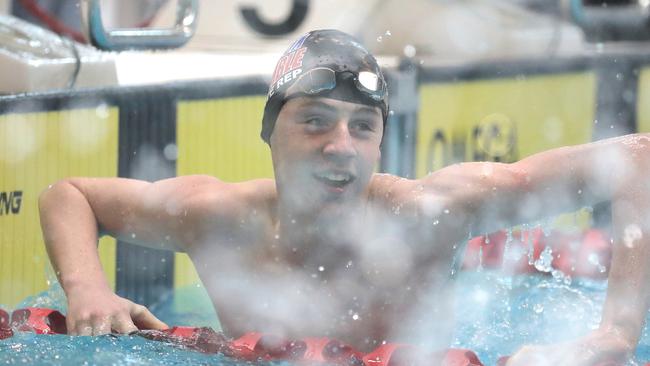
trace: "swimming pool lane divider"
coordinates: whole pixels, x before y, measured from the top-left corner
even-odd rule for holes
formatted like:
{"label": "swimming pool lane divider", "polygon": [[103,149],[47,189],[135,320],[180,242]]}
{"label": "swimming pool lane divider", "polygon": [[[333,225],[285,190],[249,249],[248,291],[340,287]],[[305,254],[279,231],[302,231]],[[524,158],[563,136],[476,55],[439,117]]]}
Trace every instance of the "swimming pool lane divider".
{"label": "swimming pool lane divider", "polygon": [[[147,339],[169,343],[208,354],[220,354],[244,361],[288,361],[293,363],[314,365],[321,364],[340,366],[397,366],[439,364],[443,366],[483,366],[475,353],[465,349],[450,349],[434,354],[425,354],[413,346],[404,344],[383,344],[368,354],[364,354],[337,340],[326,338],[307,338],[300,340],[286,340],[277,336],[259,333],[248,333],[238,339],[230,340],[221,333],[207,327],[190,327],[176,326],[166,330],[141,330],[129,334],[143,337]],[[39,334],[66,334],[65,316],[56,310],[44,308],[24,308],[13,311],[10,317],[6,311],[0,309],[0,340],[11,337],[14,331],[33,332]]]}
{"label": "swimming pool lane divider", "polygon": [[552,230],[546,233],[540,228],[534,228],[529,230],[501,231],[473,238],[468,242],[462,262],[462,269],[466,270],[489,269],[498,269],[510,274],[533,274],[538,273],[547,274],[560,273],[564,276],[577,277],[603,280],[607,278],[612,254],[612,242],[608,233],[603,230],[594,228],[579,232],[574,231]]}
{"label": "swimming pool lane divider", "polygon": [[0,340],[3,339],[8,338],[13,336],[13,331],[10,326],[9,316],[7,312],[1,309],[0,310]]}
{"label": "swimming pool lane divider", "polygon": [[[426,353],[411,345],[392,343],[383,344],[371,352],[364,354],[337,340],[323,337],[319,338],[306,338],[299,340],[289,340],[273,335],[254,332],[248,333],[238,339],[232,340],[208,327],[196,327],[176,326],[165,330],[141,330],[130,333],[129,335],[172,344],[207,354],[219,354],[247,362],[266,361],[287,361],[297,364],[347,366],[399,366],[428,365],[451,366],[485,366],[473,351],[465,349],[449,349],[434,353]],[[67,334],[65,316],[56,310],[44,308],[24,308],[13,311],[10,317],[6,311],[0,309],[0,340],[12,337],[15,331],[32,332],[39,334]],[[606,361],[596,366],[623,366],[617,362]],[[508,356],[498,359],[497,366],[505,366]],[[643,365],[650,366],[650,362]]]}

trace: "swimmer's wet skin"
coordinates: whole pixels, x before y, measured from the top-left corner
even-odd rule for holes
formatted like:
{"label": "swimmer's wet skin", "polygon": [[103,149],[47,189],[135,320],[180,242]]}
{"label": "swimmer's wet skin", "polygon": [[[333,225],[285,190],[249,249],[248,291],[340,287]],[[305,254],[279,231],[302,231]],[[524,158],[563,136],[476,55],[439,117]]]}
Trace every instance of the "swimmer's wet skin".
{"label": "swimmer's wet skin", "polygon": [[48,252],[68,299],[67,329],[72,333],[84,335],[131,331],[137,328],[163,329],[167,326],[142,307],[112,293],[102,273],[95,243],[100,232],[135,244],[188,252],[219,313],[224,332],[234,338],[252,330],[297,339],[319,335],[338,339],[366,352],[384,341],[414,343],[431,350],[446,348],[451,324],[449,272],[456,246],[472,233],[490,232],[607,201],[612,201],[614,245],[608,292],[599,328],[569,344],[523,347],[506,365],[592,365],[600,361],[626,359],[635,349],[648,307],[650,256],[650,187],[650,134],[638,134],[542,152],[515,163],[464,163],[446,167],[416,181],[374,172],[388,110],[386,86],[378,63],[356,40],[340,31],[326,30],[309,32],[292,45],[278,63],[269,92],[261,135],[271,148],[275,178],[227,184],[209,176],[183,176],[152,183],[122,178],[66,178],[40,196],[41,223]]}

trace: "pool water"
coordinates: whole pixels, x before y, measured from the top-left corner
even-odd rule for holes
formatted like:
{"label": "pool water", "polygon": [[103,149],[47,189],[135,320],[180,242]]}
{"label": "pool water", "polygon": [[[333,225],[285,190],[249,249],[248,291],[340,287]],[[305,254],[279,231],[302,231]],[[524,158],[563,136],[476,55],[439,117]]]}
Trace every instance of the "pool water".
{"label": "pool water", "polygon": [[[474,350],[485,365],[494,365],[500,356],[511,354],[524,344],[540,344],[557,342],[577,337],[598,326],[607,283],[603,281],[575,280],[570,284],[550,276],[532,275],[509,277],[498,272],[484,271],[459,273],[457,278],[456,315],[456,327],[452,346]],[[0,341],[0,364],[65,365],[251,365],[245,362],[233,360],[220,355],[207,355],[159,342],[151,341],[136,336],[121,336],[73,337],[58,335],[39,335],[28,333],[18,333],[11,338]],[[194,312],[177,313],[173,311],[174,296],[188,296],[192,293],[180,290],[152,308],[155,314],[171,325],[193,325],[212,324],[214,320],[210,314]],[[27,299],[20,306],[36,306],[63,309],[65,302],[60,288],[54,288],[33,298]],[[635,357],[640,361],[650,361],[650,333],[645,329]],[[637,365],[633,360],[630,365]]]}
{"label": "pool water", "polygon": [[[569,284],[562,278],[557,279],[547,275],[526,275],[511,277],[504,276],[497,272],[464,272],[460,274],[456,299],[456,324],[454,340],[452,346],[474,350],[485,365],[494,365],[499,357],[512,354],[524,344],[549,344],[574,339],[598,327],[604,302],[607,283],[602,280],[575,279]],[[635,356],[638,361],[650,361],[650,333],[647,326],[644,330]],[[636,361],[631,361],[628,365],[637,365]]]}

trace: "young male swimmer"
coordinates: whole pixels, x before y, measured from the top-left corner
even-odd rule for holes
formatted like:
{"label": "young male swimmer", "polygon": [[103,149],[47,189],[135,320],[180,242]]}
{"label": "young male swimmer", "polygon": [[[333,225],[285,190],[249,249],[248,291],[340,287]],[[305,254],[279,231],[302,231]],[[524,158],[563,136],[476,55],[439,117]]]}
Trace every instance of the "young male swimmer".
{"label": "young male swimmer", "polygon": [[600,327],[584,337],[566,344],[524,347],[512,357],[507,365],[591,365],[606,359],[625,359],[634,351],[644,323],[650,290],[650,135],[634,135],[539,153],[512,164],[474,162],[449,166],[416,181],[374,172],[388,111],[385,81],[374,57],[349,35],[331,29],[310,32],[295,42],[277,64],[263,118],[262,137],[270,146],[275,178],[228,184],[210,176],[183,176],[152,183],[122,178],[71,178],[60,181],[40,196],[41,223],[48,252],[68,299],[67,325],[71,334],[88,335],[167,327],[146,309],[112,293],[103,274],[96,246],[98,234],[107,234],[135,244],[189,253],[216,307],[225,333],[233,338],[251,330],[293,337],[332,336],[365,351],[383,341],[414,343],[441,349],[448,343],[450,274],[457,245],[473,233],[485,233],[611,200],[615,240],[607,297]]}

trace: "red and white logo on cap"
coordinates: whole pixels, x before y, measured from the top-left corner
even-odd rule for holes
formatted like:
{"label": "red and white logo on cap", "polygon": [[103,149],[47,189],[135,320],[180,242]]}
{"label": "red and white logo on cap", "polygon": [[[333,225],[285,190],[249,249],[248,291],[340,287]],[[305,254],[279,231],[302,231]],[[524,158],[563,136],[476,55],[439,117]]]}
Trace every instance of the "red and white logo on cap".
{"label": "red and white logo on cap", "polygon": [[285,84],[295,79],[302,72],[303,58],[308,49],[307,47],[303,47],[304,42],[310,35],[308,32],[293,43],[279,60],[276,66],[269,89],[269,98]]}

